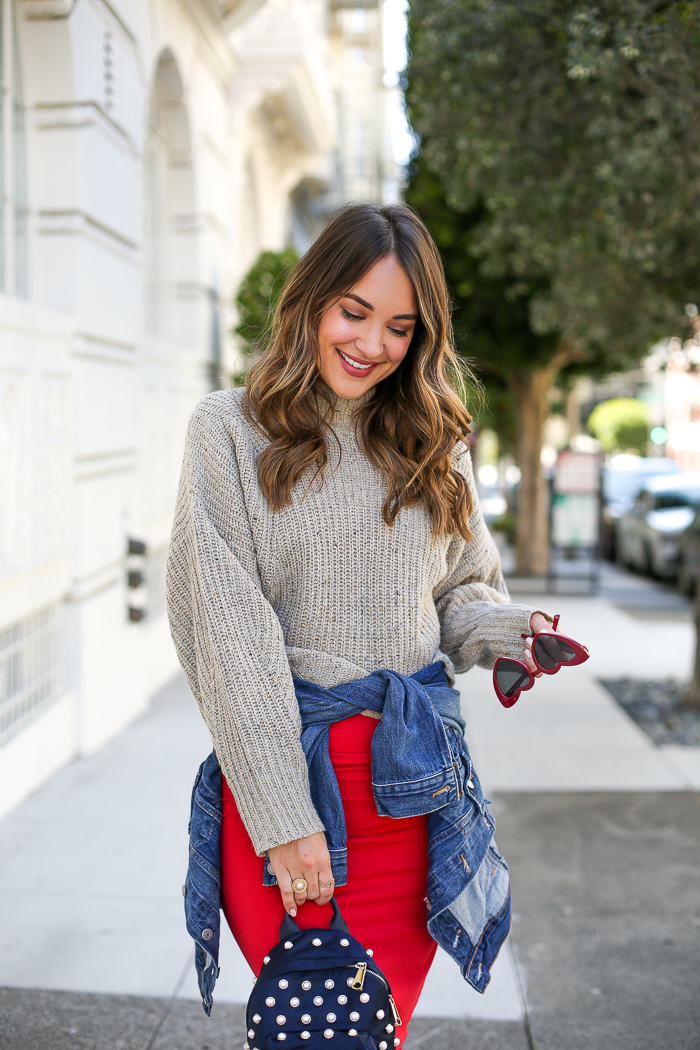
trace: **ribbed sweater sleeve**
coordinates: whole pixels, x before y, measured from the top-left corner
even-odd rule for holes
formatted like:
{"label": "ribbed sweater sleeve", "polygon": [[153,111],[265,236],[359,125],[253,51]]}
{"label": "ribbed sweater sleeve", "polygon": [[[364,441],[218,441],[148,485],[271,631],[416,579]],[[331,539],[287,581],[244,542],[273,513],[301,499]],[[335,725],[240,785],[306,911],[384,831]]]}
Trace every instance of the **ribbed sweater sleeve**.
{"label": "ribbed sweater sleeve", "polygon": [[[441,648],[452,661],[457,672],[465,672],[476,664],[491,668],[499,656],[522,658],[524,647],[523,632],[530,633],[529,618],[538,608],[512,604],[502,573],[498,551],[484,521],[476,491],[470,452],[462,450],[454,454],[454,465],[465,477],[472,493],[474,504],[469,524],[473,537],[467,544],[459,536],[453,540],[448,555],[449,571],[434,593],[441,630]],[[550,614],[545,612],[545,616],[551,620]]]}
{"label": "ribbed sweater sleeve", "polygon": [[236,451],[233,428],[225,403],[215,397],[201,402],[190,421],[168,561],[167,588],[170,626],[177,653],[214,742],[216,753],[256,852],[261,855],[269,848],[324,829],[310,798],[307,763],[300,743],[301,724],[282,629],[274,610],[263,594]]}

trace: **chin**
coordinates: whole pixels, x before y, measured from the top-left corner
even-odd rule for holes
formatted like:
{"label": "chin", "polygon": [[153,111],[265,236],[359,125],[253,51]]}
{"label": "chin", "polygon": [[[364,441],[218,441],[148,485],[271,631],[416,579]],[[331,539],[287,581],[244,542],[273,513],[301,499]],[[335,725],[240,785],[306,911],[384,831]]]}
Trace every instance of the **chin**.
{"label": "chin", "polygon": [[381,381],[381,376],[378,380],[373,377],[371,379],[353,378],[340,369],[340,375],[333,374],[328,384],[334,392],[340,397],[344,399],[351,399],[359,396]]}
{"label": "chin", "polygon": [[355,383],[341,384],[334,389],[337,394],[344,399],[349,400],[360,396],[365,393],[378,383],[372,382],[370,383]]}

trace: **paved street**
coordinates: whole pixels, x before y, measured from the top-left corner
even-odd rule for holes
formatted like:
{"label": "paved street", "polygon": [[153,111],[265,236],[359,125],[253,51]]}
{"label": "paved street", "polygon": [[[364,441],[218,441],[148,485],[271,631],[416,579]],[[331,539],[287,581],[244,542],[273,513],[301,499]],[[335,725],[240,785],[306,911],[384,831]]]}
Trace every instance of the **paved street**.
{"label": "paved street", "polygon": [[[686,677],[691,664],[693,636],[689,604],[668,590],[608,567],[599,597],[515,595],[561,614],[563,627],[588,645],[593,655],[587,665],[539,681],[510,712],[497,705],[487,672],[476,669],[460,680],[470,745],[497,819],[499,846],[512,867],[514,927],[485,996],[472,992],[445,955],[439,954],[404,1043],[406,1050],[431,1047],[449,1050],[696,1050],[700,1045],[700,748],[656,747],[597,682],[598,676]],[[181,677],[156,698],[149,713],[97,755],[67,767],[0,824],[0,1032],[1,1050],[226,1050],[244,1043],[243,1008],[253,977],[229,935],[224,941],[213,1018],[206,1019],[199,1006],[180,892],[186,860],[186,823],[192,777],[209,746],[206,732]]]}

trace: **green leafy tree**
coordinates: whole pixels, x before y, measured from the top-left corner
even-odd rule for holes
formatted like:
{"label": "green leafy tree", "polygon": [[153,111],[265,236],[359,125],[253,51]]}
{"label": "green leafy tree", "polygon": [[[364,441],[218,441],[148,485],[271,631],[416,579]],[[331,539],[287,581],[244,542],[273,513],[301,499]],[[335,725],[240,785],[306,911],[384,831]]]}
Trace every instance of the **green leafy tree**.
{"label": "green leafy tree", "polygon": [[469,408],[475,413],[480,426],[490,426],[497,432],[501,448],[515,453],[518,447],[518,412],[512,377],[513,370],[519,368],[522,361],[548,359],[558,339],[550,333],[541,335],[533,330],[528,316],[532,294],[525,285],[515,288],[511,275],[491,275],[486,273],[475,251],[474,238],[484,218],[484,205],[478,204],[468,212],[456,210],[448,203],[442,181],[426,165],[420,155],[411,163],[405,199],[419,214],[428,227],[441,253],[452,302],[455,337],[458,350],[474,369],[487,394],[484,405],[477,400]]}
{"label": "green leafy tree", "polygon": [[507,380],[518,414],[518,461],[523,477],[518,527],[518,567],[521,572],[544,572],[547,564],[546,504],[539,462],[546,408],[553,382],[562,369],[599,373],[635,364],[655,338],[683,331],[683,303],[697,301],[699,276],[695,262],[700,248],[700,79],[700,4],[645,0],[602,0],[595,7],[571,0],[412,0],[409,25],[412,55],[408,69],[408,99],[413,126],[422,138],[423,162],[440,177],[452,209],[468,214],[480,206],[484,212],[470,236],[470,250],[480,262],[480,273],[505,281],[504,295],[522,296],[532,332],[545,338],[534,355],[522,355]]}
{"label": "green leafy tree", "polygon": [[245,379],[245,374],[264,347],[270,328],[276,305],[287,277],[300,258],[294,248],[286,248],[281,251],[263,251],[241,281],[235,300],[239,321],[234,330],[239,339],[239,347],[243,357],[242,366],[234,376],[234,383],[241,384]]}
{"label": "green leafy tree", "polygon": [[592,434],[599,440],[606,451],[636,452],[641,455],[646,454],[649,431],[649,423],[646,405],[640,399],[626,398],[616,398],[602,402],[595,407],[588,419],[588,427]]}

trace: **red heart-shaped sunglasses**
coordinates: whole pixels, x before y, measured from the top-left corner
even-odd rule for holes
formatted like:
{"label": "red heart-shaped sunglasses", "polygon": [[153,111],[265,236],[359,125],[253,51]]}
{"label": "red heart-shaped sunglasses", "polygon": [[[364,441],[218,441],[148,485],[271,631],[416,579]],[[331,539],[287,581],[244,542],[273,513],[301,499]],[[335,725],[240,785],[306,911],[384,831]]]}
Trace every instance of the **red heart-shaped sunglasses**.
{"label": "red heart-shaped sunglasses", "polygon": [[[571,638],[556,632],[560,616],[556,615],[553,621],[552,629],[539,632],[533,637],[531,651],[533,660],[539,672],[550,675],[555,673],[563,666],[573,666],[585,662],[589,657],[589,652],[585,646]],[[529,690],[534,684],[536,672],[532,672],[523,661],[500,656],[496,661],[493,671],[493,680],[494,688],[499,700],[504,707],[509,708],[515,704],[523,691]],[[522,638],[531,637],[524,633]]]}

